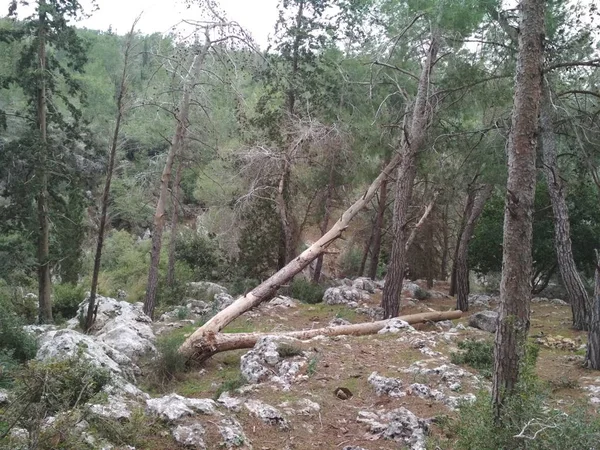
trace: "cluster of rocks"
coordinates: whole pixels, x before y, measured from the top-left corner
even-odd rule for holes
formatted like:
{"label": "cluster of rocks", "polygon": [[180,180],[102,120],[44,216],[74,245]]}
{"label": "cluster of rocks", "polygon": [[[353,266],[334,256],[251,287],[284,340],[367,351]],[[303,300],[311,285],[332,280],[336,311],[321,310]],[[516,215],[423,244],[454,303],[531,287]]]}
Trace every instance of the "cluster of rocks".
{"label": "cluster of rocks", "polygon": [[228,293],[226,288],[215,283],[205,281],[188,283],[186,291],[187,297],[182,301],[182,305],[176,307],[171,310],[166,312],[159,318],[159,322],[174,323],[181,323],[185,321],[191,323],[200,318],[205,318],[213,315],[229,306],[234,302],[234,298]]}
{"label": "cluster of rocks", "polygon": [[388,412],[358,411],[357,422],[367,424],[369,432],[375,438],[380,438],[398,441],[412,450],[425,450],[426,446],[426,441],[425,437],[430,421],[419,418],[406,408],[402,407]]}
{"label": "cluster of rocks", "polygon": [[264,336],[258,340],[253,349],[242,356],[240,364],[241,374],[248,383],[255,384],[269,381],[280,385],[285,390],[289,390],[292,383],[296,380],[307,378],[302,373],[302,369],[307,365],[309,357],[308,353],[300,349],[301,342],[295,339],[272,336]]}

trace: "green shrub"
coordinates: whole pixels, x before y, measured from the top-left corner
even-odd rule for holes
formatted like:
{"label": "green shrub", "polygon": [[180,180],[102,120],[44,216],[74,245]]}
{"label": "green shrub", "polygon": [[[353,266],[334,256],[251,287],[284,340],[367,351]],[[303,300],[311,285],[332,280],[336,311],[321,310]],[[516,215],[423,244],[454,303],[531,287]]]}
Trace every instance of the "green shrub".
{"label": "green shrub", "polygon": [[227,283],[228,291],[233,297],[237,296],[242,295],[248,292],[253,289],[261,283],[258,279],[248,278],[244,278],[236,277]]}
{"label": "green shrub", "polygon": [[[597,447],[600,436],[600,420],[598,416],[586,414],[585,404],[566,412],[547,407],[548,393],[537,379],[526,375],[512,396],[508,397],[503,406],[500,425],[495,424],[490,395],[487,391],[480,392],[475,403],[462,406],[458,417],[445,425],[447,433],[456,438],[452,448],[468,450],[476,449],[481,450],[513,449],[542,450],[592,449]],[[516,437],[519,433],[524,437]]]}
{"label": "green shrub", "polygon": [[289,290],[291,296],[305,303],[314,304],[322,302],[325,289],[318,284],[313,283],[303,278],[296,278],[291,284]]}
{"label": "green shrub", "polygon": [[301,348],[291,344],[286,343],[282,343],[278,346],[277,351],[281,358],[288,358],[296,356],[300,356],[304,354],[303,350]]}
{"label": "green shrub", "polygon": [[350,247],[343,252],[338,261],[341,278],[351,278],[357,276],[359,273],[363,255],[361,250],[354,247]]}
{"label": "green shrub", "polygon": [[223,392],[231,392],[236,390],[248,383],[244,377],[240,375],[238,377],[227,380],[222,383],[217,389],[213,397],[216,401],[220,397]]}
{"label": "green shrub", "polygon": [[181,376],[187,369],[187,359],[178,352],[179,346],[183,343],[183,338],[177,334],[173,336],[165,336],[158,339],[157,344],[158,356],[152,363],[152,369],[148,381],[152,389],[162,390],[169,382]]}
{"label": "green shrub", "polygon": [[418,286],[415,290],[414,294],[414,298],[418,300],[425,300],[430,298],[431,294],[426,290]]}
{"label": "green shrub", "polygon": [[483,340],[477,341],[468,339],[458,343],[458,348],[464,351],[451,353],[451,362],[455,364],[465,364],[479,370],[485,377],[490,378],[492,374],[494,359],[494,345],[493,341],[487,340]]}
{"label": "green shrub", "polygon": [[187,264],[193,270],[195,279],[200,280],[208,280],[213,281],[222,279],[227,268],[227,261],[215,241],[196,232],[186,229],[177,235],[176,242],[176,255],[177,259]]}
{"label": "green shrub", "polygon": [[54,293],[52,309],[55,320],[60,321],[60,319],[69,319],[76,316],[79,305],[85,298],[86,288],[83,284],[79,285],[68,283],[55,285],[53,289]]}
{"label": "green shrub", "polygon": [[14,375],[19,365],[18,361],[14,358],[13,354],[13,350],[0,349],[0,388],[6,388],[11,386],[14,379]]}
{"label": "green shrub", "polygon": [[3,311],[0,315],[0,350],[9,351],[14,359],[20,362],[23,362],[33,358],[37,351],[37,345],[35,339],[28,333],[23,330],[23,320],[15,314],[10,303],[0,299],[0,311]]}

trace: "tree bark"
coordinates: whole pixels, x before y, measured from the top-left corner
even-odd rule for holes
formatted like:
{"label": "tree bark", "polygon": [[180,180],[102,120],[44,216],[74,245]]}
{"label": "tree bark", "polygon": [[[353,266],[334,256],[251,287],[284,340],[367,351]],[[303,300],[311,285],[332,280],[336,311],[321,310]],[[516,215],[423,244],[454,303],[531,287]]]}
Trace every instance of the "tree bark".
{"label": "tree bark", "polygon": [[596,263],[594,291],[594,301],[591,310],[591,316],[588,337],[588,342],[585,363],[586,367],[591,369],[600,370],[600,255],[597,249],[596,251]]}
{"label": "tree bark", "polygon": [[[388,180],[386,179],[382,184],[380,190],[377,216],[373,231],[373,239],[368,277],[375,281],[377,275],[377,271],[379,263],[382,237],[382,232],[384,224],[386,207],[387,202]],[[384,166],[389,162],[389,159],[385,159]]]}
{"label": "tree bark", "polygon": [[96,250],[93,270],[91,287],[84,330],[86,333],[92,328],[95,318],[95,304],[104,238],[107,219],[107,214],[111,184],[115,161],[121,124],[124,112],[124,99],[126,94],[127,84],[127,74],[129,55],[131,49],[135,27],[137,23],[137,18],[133,24],[127,38],[127,42],[124,55],[124,63],[117,100],[117,113],[111,146],[109,154],[109,159],[105,184],[101,202],[101,212]]}
{"label": "tree bark", "polygon": [[542,72],[545,4],[544,0],[522,0],[520,4],[521,16],[518,39],[518,46],[513,113],[508,145],[508,176],[504,223],[503,256],[503,268],[500,289],[500,303],[499,320],[495,338],[495,352],[492,395],[494,415],[497,422],[501,421],[502,406],[506,398],[512,394],[518,382],[520,370],[526,348],[526,341],[530,323],[531,276],[532,266],[532,229],[536,174],[535,161],[542,82]]}
{"label": "tree bark", "polygon": [[[329,231],[287,265],[254,289],[217,314],[190,336],[186,340],[179,349],[180,353],[190,356],[197,352],[195,348],[200,349],[204,348],[204,343],[240,315],[269,298],[283,284],[290,280],[307,266],[329,247],[331,243],[340,238],[349,225],[350,221],[369,203],[381,185],[384,179],[388,178],[400,161],[401,156],[398,152],[386,167],[372,183],[363,195],[341,215],[340,219],[335,223]],[[201,358],[201,354],[196,354]]]}
{"label": "tree bark", "polygon": [[[320,230],[322,236],[325,234],[329,226],[331,204],[334,190],[336,156],[335,152],[331,156],[329,176],[326,197],[324,207],[324,216]],[[322,269],[324,255],[322,253],[317,257],[315,269],[313,276],[313,283],[319,283]]]}
{"label": "tree bark", "polygon": [[580,330],[588,330],[589,316],[589,299],[582,280],[577,269],[573,255],[570,231],[569,213],[566,198],[566,187],[560,175],[557,159],[557,147],[556,136],[554,132],[552,102],[550,88],[546,84],[543,91],[543,99],[540,119],[541,133],[541,144],[545,175],[552,205],[554,220],[554,243],[559,269],[572,311],[572,320],[573,328]]}
{"label": "tree bark", "polygon": [[[487,201],[491,195],[493,187],[491,184],[480,187],[478,195],[473,194],[474,199],[470,202],[471,206],[465,226],[459,239],[459,243],[457,247],[457,255],[455,263],[457,303],[457,309],[465,312],[469,310],[468,298],[470,290],[469,277],[468,254],[468,247],[474,232],[476,224],[480,216]],[[471,196],[472,192],[468,194]]]}
{"label": "tree bark", "polygon": [[385,318],[397,317],[399,310],[399,305],[407,259],[406,245],[407,237],[408,209],[412,195],[414,181],[417,169],[416,162],[417,155],[425,140],[427,126],[430,115],[430,108],[428,103],[429,95],[430,78],[437,55],[438,49],[438,41],[437,36],[432,36],[429,52],[421,73],[413,109],[411,122],[408,134],[405,130],[402,142],[402,160],[398,169],[394,207],[393,224],[393,240],[383,293],[382,302]]}
{"label": "tree bark", "polygon": [[47,18],[45,10],[46,1],[40,0],[38,8],[38,60],[40,73],[38,78],[37,101],[37,123],[41,141],[40,150],[40,160],[37,174],[40,181],[40,186],[37,198],[37,207],[39,230],[37,250],[38,278],[39,324],[51,323],[53,319],[52,312],[49,246],[49,235],[50,231],[49,214],[48,171],[47,167],[48,159],[47,124],[47,106],[46,65],[47,61],[46,48],[46,34]]}
{"label": "tree bark", "polygon": [[175,254],[177,235],[177,231],[179,219],[180,186],[181,182],[181,174],[183,166],[183,161],[180,161],[176,173],[175,181],[173,186],[171,228],[171,235],[169,244],[169,248],[167,272],[167,284],[169,287],[173,287],[175,283]]}
{"label": "tree bark", "polygon": [[161,178],[159,198],[156,207],[153,224],[152,244],[147,287],[143,310],[145,314],[152,318],[154,313],[158,283],[158,272],[166,212],[165,207],[174,159],[179,152],[183,144],[187,130],[191,97],[191,93],[194,88],[202,67],[203,62],[211,44],[206,32],[206,41],[195,56],[193,62],[183,86],[183,95],[177,116],[177,123],[175,131]]}
{"label": "tree bark", "polygon": [[438,194],[436,191],[433,198],[426,208],[424,213],[415,226],[412,230],[405,244],[405,250],[407,253],[415,239],[418,232],[423,226],[426,222],[434,207]]}
{"label": "tree bark", "polygon": [[294,258],[294,238],[291,223],[290,214],[288,206],[288,189],[291,170],[290,163],[286,160],[284,164],[283,171],[280,178],[277,194],[277,201],[276,201],[282,233],[283,254],[284,256],[283,261],[284,265],[289,263]]}
{"label": "tree bark", "polygon": [[[320,335],[327,336],[352,335],[357,336],[374,334],[386,326],[388,320],[380,321],[307,330],[272,333],[210,333],[205,340],[195,342],[190,350],[183,354],[197,361],[202,361],[217,353],[253,347],[260,338],[267,336],[285,337],[306,340]],[[403,316],[399,318],[410,324],[458,319],[463,314],[459,311],[449,311],[445,312],[432,312]]]}

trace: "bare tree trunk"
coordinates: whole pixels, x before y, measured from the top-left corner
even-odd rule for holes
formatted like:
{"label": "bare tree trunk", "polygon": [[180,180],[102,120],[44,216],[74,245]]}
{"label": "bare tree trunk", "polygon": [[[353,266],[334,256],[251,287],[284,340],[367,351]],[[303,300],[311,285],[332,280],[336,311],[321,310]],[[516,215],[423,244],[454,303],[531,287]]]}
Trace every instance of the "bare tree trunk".
{"label": "bare tree trunk", "polygon": [[449,202],[446,203],[442,216],[442,222],[443,226],[442,231],[442,245],[441,243],[442,251],[440,269],[440,280],[447,280],[447,268],[448,262],[449,244],[448,221],[448,216]]}
{"label": "bare tree trunk", "polygon": [[433,198],[426,208],[424,213],[415,226],[412,230],[405,244],[405,249],[407,253],[411,246],[415,239],[418,232],[423,226],[426,222],[434,207],[438,194],[438,192],[435,192]]}
{"label": "bare tree trunk", "polygon": [[430,78],[438,51],[438,44],[436,35],[432,37],[427,59],[423,66],[416,96],[408,136],[405,129],[402,144],[402,160],[398,169],[394,207],[393,226],[393,240],[383,293],[382,302],[385,318],[396,317],[399,312],[399,304],[406,265],[406,252],[408,213],[408,209],[412,195],[414,181],[417,169],[416,162],[417,155],[424,143],[428,121],[430,117],[430,108],[428,103],[429,95]]}
{"label": "bare tree trunk", "polygon": [[500,309],[495,341],[495,353],[492,400],[496,422],[501,420],[502,407],[506,398],[512,394],[518,382],[520,370],[526,348],[526,341],[530,323],[531,276],[532,264],[532,229],[536,174],[535,166],[539,108],[541,99],[545,1],[541,0],[522,0],[520,4],[521,18],[518,36],[518,50],[513,113],[508,145],[508,175],[504,225],[503,254],[503,268],[500,289]]}
{"label": "bare tree trunk", "polygon": [[295,256],[294,239],[288,202],[288,194],[289,180],[291,172],[290,162],[286,161],[281,175],[277,193],[277,199],[276,203],[279,216],[283,239],[282,243],[284,247],[283,251],[284,257],[284,264],[288,264]]}
{"label": "bare tree trunk", "polygon": [[51,323],[53,319],[52,312],[50,267],[49,254],[49,235],[50,231],[49,214],[48,171],[47,166],[48,158],[47,125],[47,110],[46,97],[47,93],[46,80],[46,65],[47,61],[46,48],[46,32],[47,20],[44,0],[40,0],[39,4],[38,57],[40,70],[37,93],[37,123],[41,141],[39,169],[37,170],[40,186],[37,198],[37,206],[39,230],[37,254],[38,270],[38,281],[39,323]]}
{"label": "bare tree trunk", "polygon": [[600,255],[597,249],[596,251],[596,263],[594,291],[594,302],[591,309],[591,317],[589,329],[587,351],[585,361],[585,366],[591,369],[600,370]]}
{"label": "bare tree trunk", "polygon": [[478,195],[473,191],[468,194],[474,196],[474,200],[470,202],[472,206],[470,209],[469,215],[459,240],[457,255],[455,263],[457,303],[457,309],[464,311],[468,311],[469,307],[468,298],[470,290],[469,277],[468,254],[468,248],[475,229],[476,224],[484,208],[485,204],[491,195],[493,187],[492,185],[485,185],[480,187]]}
{"label": "bare tree trunk", "polygon": [[177,123],[175,131],[161,178],[159,198],[157,204],[154,217],[152,239],[151,257],[148,276],[148,280],[143,311],[152,318],[154,313],[158,283],[158,271],[166,211],[165,210],[166,202],[173,163],[183,144],[187,130],[191,97],[191,93],[199,76],[205,57],[211,44],[206,32],[206,41],[194,57],[193,62],[183,86],[183,95],[177,116]]}
{"label": "bare tree trunk", "polygon": [[364,249],[363,251],[363,255],[361,259],[361,264],[359,270],[358,276],[362,277],[364,275],[364,271],[366,266],[366,263],[371,251],[371,248],[374,237],[374,230],[371,230],[371,232],[368,239],[365,243]]}
{"label": "bare tree trunk", "polygon": [[566,199],[566,188],[560,175],[557,160],[557,154],[556,137],[553,126],[553,115],[551,97],[549,86],[545,85],[540,119],[541,131],[541,144],[544,167],[547,183],[552,205],[554,220],[554,243],[559,269],[572,311],[572,318],[573,328],[580,330],[587,330],[589,321],[589,299],[582,280],[577,269],[573,256],[570,229],[569,214]]}
{"label": "bare tree trunk", "polygon": [[[320,230],[321,232],[321,236],[325,234],[328,229],[329,225],[331,204],[333,196],[334,188],[335,176],[336,154],[335,153],[331,156],[329,177],[325,202],[324,207],[324,216]],[[313,283],[319,283],[322,269],[324,255],[322,254],[317,257],[315,269],[313,276]]]}
{"label": "bare tree trunk", "polygon": [[96,250],[92,277],[92,281],[84,330],[86,333],[92,328],[95,318],[95,304],[104,238],[107,219],[107,214],[111,184],[118,142],[121,123],[124,111],[124,100],[127,88],[127,83],[126,85],[129,56],[133,40],[134,31],[138,20],[136,19],[133,24],[127,38],[127,42],[124,55],[124,63],[117,100],[117,113],[114,131],[109,155],[109,159],[105,184],[101,204],[101,212]]}
{"label": "bare tree trunk", "polygon": [[475,191],[473,190],[473,186],[479,175],[478,173],[467,187],[467,197],[459,230],[457,236],[457,240],[453,257],[453,263],[451,271],[451,276],[449,292],[450,296],[456,296],[457,274],[457,265],[456,265],[458,258],[460,241],[464,231],[467,221],[471,214],[475,197]]}
{"label": "bare tree trunk", "polygon": [[[194,345],[192,354],[201,355],[201,360],[199,357],[193,358],[197,361],[202,361],[216,354],[221,352],[253,347],[259,339],[266,336],[285,337],[306,340],[319,336],[331,336],[350,335],[357,336],[375,334],[387,325],[388,320],[380,321],[307,330],[271,333],[217,333],[211,336],[210,340]],[[399,318],[410,324],[458,319],[463,314],[459,311],[448,311],[444,312],[432,312],[403,316]]]}
{"label": "bare tree trunk", "polygon": [[171,228],[171,235],[169,245],[169,250],[167,272],[167,284],[169,287],[173,287],[175,283],[175,254],[177,235],[177,230],[179,218],[180,189],[181,179],[181,174],[183,166],[183,161],[181,161],[178,166],[176,173],[175,181],[173,186]]}
{"label": "bare tree trunk", "polygon": [[389,177],[400,161],[401,156],[398,152],[392,159],[388,165],[372,183],[362,196],[342,214],[340,218],[326,234],[304,251],[286,266],[254,289],[217,314],[185,340],[179,350],[181,353],[190,357],[196,353],[196,357],[202,358],[202,351],[197,349],[206,348],[206,343],[217,333],[233,320],[271,296],[283,284],[287,282],[306,267],[330,246],[332,242],[340,238],[352,219],[368,204],[381,185],[384,179]]}
{"label": "bare tree trunk", "polygon": [[[373,229],[373,240],[371,254],[371,258],[369,268],[368,277],[372,279],[376,279],[379,262],[382,237],[382,232],[384,224],[386,205],[387,201],[388,181],[386,178],[382,184],[380,190],[378,208],[376,222]],[[389,162],[388,158],[384,163],[384,167]]]}

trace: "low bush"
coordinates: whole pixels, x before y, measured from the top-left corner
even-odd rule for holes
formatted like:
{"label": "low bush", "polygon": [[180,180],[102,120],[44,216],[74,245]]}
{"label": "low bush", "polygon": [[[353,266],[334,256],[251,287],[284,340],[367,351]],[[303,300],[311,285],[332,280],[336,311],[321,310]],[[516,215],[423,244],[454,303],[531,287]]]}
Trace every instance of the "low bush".
{"label": "low bush", "polygon": [[299,347],[292,344],[282,343],[278,346],[277,351],[281,358],[290,358],[296,356],[300,356],[304,354],[303,350]]}
{"label": "low bush", "polygon": [[24,362],[34,357],[37,351],[37,345],[35,339],[28,333],[23,330],[24,321],[14,313],[11,303],[0,299],[0,309],[2,312],[0,315],[0,350],[11,352],[12,358],[19,362]]}
{"label": "low bush", "polygon": [[289,292],[292,297],[308,304],[314,304],[322,302],[325,289],[321,285],[313,283],[303,278],[298,278],[293,280],[289,288]]}
{"label": "low bush", "polygon": [[68,283],[55,285],[53,288],[54,294],[52,309],[55,320],[59,322],[63,319],[67,319],[67,320],[76,316],[79,305],[85,298],[86,288],[83,284],[79,285]]}
{"label": "low bush", "polygon": [[238,377],[227,380],[222,383],[221,384],[216,391],[213,397],[216,401],[220,397],[222,393],[227,392],[231,392],[236,390],[247,384],[246,380],[243,376],[239,375]]}
{"label": "low bush", "polygon": [[488,378],[491,377],[494,361],[494,343],[489,340],[481,340],[479,341],[468,339],[458,343],[458,348],[463,351],[452,353],[451,356],[451,362],[455,364],[465,364],[479,370],[481,374]]}
{"label": "low bush", "polygon": [[165,336],[158,339],[157,344],[158,355],[152,363],[152,369],[151,374],[147,379],[150,389],[155,389],[160,391],[171,381],[180,377],[187,369],[187,359],[178,352],[178,348],[182,344],[183,340],[181,336],[177,335],[173,336]]}

